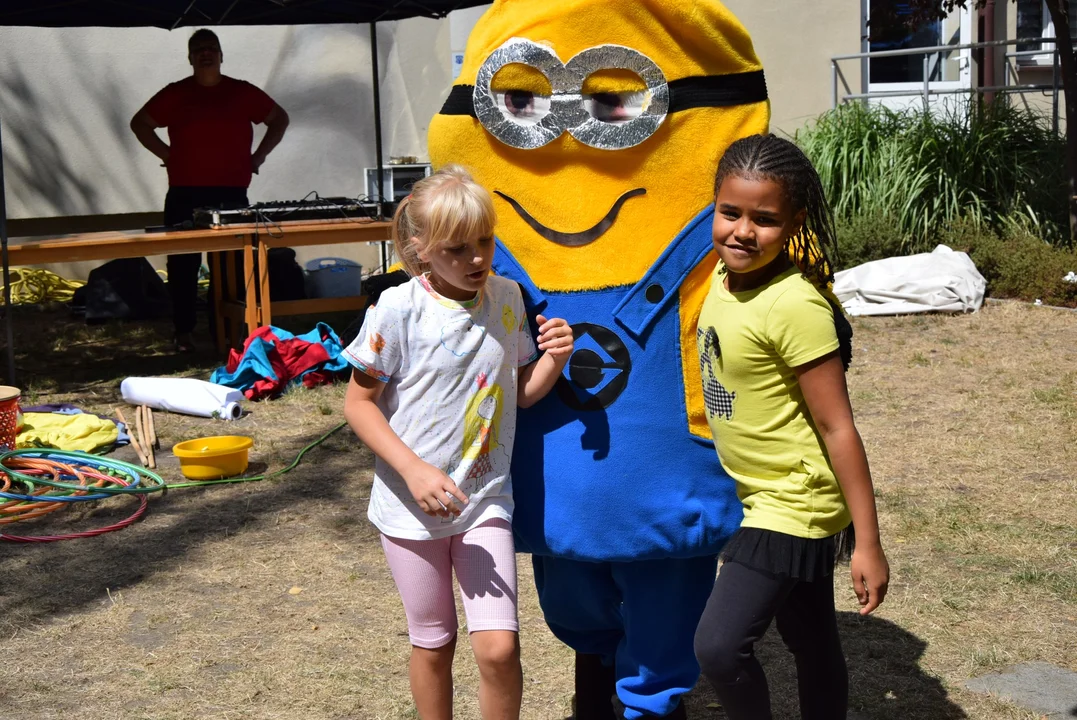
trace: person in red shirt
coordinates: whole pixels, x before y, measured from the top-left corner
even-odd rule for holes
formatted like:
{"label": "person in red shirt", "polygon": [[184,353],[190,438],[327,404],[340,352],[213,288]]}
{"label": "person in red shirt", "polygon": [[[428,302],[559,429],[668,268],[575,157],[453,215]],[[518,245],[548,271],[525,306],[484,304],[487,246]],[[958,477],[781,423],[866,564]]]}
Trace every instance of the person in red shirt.
{"label": "person in red shirt", "polygon": [[[288,113],[262,90],[251,84],[221,74],[223,55],[218,37],[210,29],[198,29],[188,41],[188,59],[193,69],[192,76],[168,85],[152,97],[133,117],[130,126],[140,143],[160,159],[167,169],[169,184],[164,210],[164,224],[177,227],[192,221],[194,209],[203,207],[236,208],[248,206],[247,191],[253,173],[257,173],[268,155],[281,141],[289,122]],[[168,283],[172,299],[176,346],[179,351],[194,350],[192,333],[196,324],[197,277],[202,260],[200,253],[167,256]],[[252,154],[253,124],[265,123],[268,130]],[[155,131],[160,127],[167,128],[169,143],[165,143]]]}

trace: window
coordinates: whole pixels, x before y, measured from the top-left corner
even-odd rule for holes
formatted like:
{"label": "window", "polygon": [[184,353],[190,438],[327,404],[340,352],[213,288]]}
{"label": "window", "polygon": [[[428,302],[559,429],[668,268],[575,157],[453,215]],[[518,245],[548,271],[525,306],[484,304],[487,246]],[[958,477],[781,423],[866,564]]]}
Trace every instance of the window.
{"label": "window", "polygon": [[[874,16],[870,31],[870,43],[869,48],[871,52],[938,46],[940,44],[942,30],[940,22],[931,22],[913,32],[905,25],[910,9],[908,3],[896,3],[895,18],[888,18],[885,23],[879,16]],[[894,57],[872,58],[869,67],[870,83],[923,82],[923,55],[908,55]]]}
{"label": "window", "polygon": [[[1053,23],[1044,0],[1017,0],[1017,39],[1025,41],[1018,44],[1017,51],[1044,50],[1044,54],[1023,57],[1019,60],[1024,63],[1049,64],[1053,62],[1053,43],[1043,44],[1039,39],[1056,37]],[[1070,34],[1072,39],[1077,39],[1077,0],[1068,0],[1069,16],[1071,20]]]}
{"label": "window", "polygon": [[[869,39],[867,49],[872,52],[926,48],[967,43],[970,32],[970,13],[966,10],[957,10],[943,20],[929,22],[914,30],[909,27],[908,20],[912,10],[908,2],[878,2],[878,12],[872,12],[873,1],[867,2]],[[868,85],[922,85],[925,79],[925,54],[910,54],[890,57],[871,57],[868,63]],[[943,51],[927,54],[926,61],[927,81],[931,83],[960,84],[968,80],[966,51]]]}

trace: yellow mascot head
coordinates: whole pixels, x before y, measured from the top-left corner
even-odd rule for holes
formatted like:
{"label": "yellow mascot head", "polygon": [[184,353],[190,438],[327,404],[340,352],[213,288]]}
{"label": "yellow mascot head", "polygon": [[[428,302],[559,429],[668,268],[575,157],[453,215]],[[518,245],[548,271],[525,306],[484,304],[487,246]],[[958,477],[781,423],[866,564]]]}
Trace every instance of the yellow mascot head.
{"label": "yellow mascot head", "polygon": [[724,6],[714,0],[498,0],[476,25],[467,45],[462,71],[442,111],[431,122],[428,150],[435,167],[452,161],[467,166],[479,182],[496,194],[498,236],[540,289],[567,292],[630,285],[638,281],[676,235],[713,201],[712,185],[718,161],[730,143],[743,136],[768,131],[769,110],[762,70],[747,32]]}

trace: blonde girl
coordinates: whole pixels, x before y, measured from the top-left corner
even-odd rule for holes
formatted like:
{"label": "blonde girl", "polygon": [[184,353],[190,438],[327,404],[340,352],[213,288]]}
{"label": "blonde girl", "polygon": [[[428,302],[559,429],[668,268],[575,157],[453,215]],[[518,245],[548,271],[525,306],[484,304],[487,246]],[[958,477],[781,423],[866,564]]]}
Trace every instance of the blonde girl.
{"label": "blonde girl", "polygon": [[514,282],[489,274],[494,253],[494,213],[490,195],[460,167],[450,166],[417,183],[410,196],[399,205],[393,221],[394,244],[412,279],[383,292],[345,356],[354,368],[345,401],[345,415],[355,434],[378,455],[368,517],[380,531],[383,549],[404,605],[412,648],[409,671],[413,697],[421,720],[449,720],[452,716],[452,663],[457,636],[453,572],[460,586],[471,644],[480,671],[479,702],[484,720],[514,720],[519,717],[522,690],[517,613],[517,582],[511,523],[513,504],[509,464],[515,431],[516,407],[535,403],[551,389],[573,349],[572,330],[564,320],[538,317],[538,345],[530,333],[520,289]]}

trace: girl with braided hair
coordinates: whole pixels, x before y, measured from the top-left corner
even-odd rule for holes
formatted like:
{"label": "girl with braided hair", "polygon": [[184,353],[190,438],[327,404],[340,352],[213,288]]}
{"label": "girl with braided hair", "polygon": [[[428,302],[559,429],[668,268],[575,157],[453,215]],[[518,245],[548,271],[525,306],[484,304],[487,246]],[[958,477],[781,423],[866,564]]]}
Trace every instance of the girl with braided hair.
{"label": "girl with braided hair", "polygon": [[802,719],[835,720],[847,716],[848,676],[836,625],[833,572],[837,548],[855,530],[856,546],[851,559],[852,581],[863,615],[875,610],[886,594],[890,571],[880,541],[872,483],[863,444],[854,424],[844,373],[850,356],[851,330],[835,301],[827,298],[832,277],[827,252],[834,249],[833,220],[817,173],[803,152],[789,141],[770,135],[753,135],[730,145],[717,170],[713,242],[720,260],[699,317],[697,335],[707,414],[722,465],[735,480],[745,514],[742,526],[722,550],[723,563],[694,638],[697,657],[730,720],[766,720],[772,717],[766,678],[752,648],[773,620],[796,662]]}

